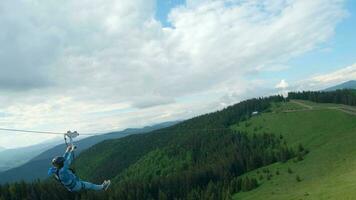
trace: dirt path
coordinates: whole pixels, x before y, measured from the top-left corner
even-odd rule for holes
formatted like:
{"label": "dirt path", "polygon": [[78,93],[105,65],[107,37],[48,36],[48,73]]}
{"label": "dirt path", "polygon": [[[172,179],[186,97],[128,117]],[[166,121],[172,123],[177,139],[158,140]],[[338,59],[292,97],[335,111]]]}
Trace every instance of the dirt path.
{"label": "dirt path", "polygon": [[356,111],[353,109],[349,109],[345,107],[328,107],[328,109],[333,109],[341,111],[348,114],[355,115],[356,115]]}
{"label": "dirt path", "polygon": [[302,102],[294,100],[289,101],[293,103],[294,103],[303,107],[307,109],[303,109],[291,111],[284,111],[287,112],[293,112],[304,111],[320,109],[329,109],[338,110],[345,113],[353,115],[356,115],[356,107],[349,106],[345,105],[332,106],[328,107],[322,107],[316,108],[310,105],[308,105]]}
{"label": "dirt path", "polygon": [[313,107],[304,103],[294,100],[290,100],[290,102],[294,103],[301,106],[306,108],[309,109],[313,109]]}

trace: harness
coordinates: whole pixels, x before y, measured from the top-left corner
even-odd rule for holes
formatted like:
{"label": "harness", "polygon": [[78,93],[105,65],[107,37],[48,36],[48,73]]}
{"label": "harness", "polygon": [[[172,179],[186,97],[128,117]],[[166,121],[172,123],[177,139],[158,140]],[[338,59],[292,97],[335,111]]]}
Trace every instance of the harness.
{"label": "harness", "polygon": [[[68,184],[64,184],[60,178],[59,174],[59,170],[58,168],[55,172],[54,177],[58,182],[64,186],[69,190],[72,191],[76,185],[77,181],[77,179],[72,179],[70,183]],[[69,168],[68,170],[70,170],[75,176],[75,171],[73,169]]]}

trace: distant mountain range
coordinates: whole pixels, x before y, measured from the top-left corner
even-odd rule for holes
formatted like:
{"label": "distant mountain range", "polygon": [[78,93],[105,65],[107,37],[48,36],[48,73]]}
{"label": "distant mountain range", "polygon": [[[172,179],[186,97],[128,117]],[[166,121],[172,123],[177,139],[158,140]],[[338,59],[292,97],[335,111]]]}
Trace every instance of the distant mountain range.
{"label": "distant mountain range", "polygon": [[53,141],[39,144],[20,148],[13,149],[9,149],[1,148],[0,146],[0,172],[11,169],[12,168],[17,167],[27,162],[36,156],[45,151],[59,144],[59,143],[58,139],[57,141]]}
{"label": "distant mountain range", "polygon": [[[32,159],[26,163],[20,166],[0,173],[0,183],[13,182],[22,180],[27,181],[32,181],[36,179],[42,179],[47,178],[47,171],[50,166],[50,162],[53,157],[64,153],[66,147],[64,143],[63,143],[45,151]],[[115,139],[134,134],[138,134],[145,133],[164,128],[174,125],[178,123],[178,121],[174,121],[172,122],[166,122],[158,124],[153,126],[149,126],[142,128],[133,128],[125,129],[124,131],[114,132],[96,136],[86,138],[76,142],[77,147],[76,154],[77,156],[83,151],[100,142],[110,139]],[[31,155],[31,152],[27,153]]]}
{"label": "distant mountain range", "polygon": [[322,91],[332,91],[340,89],[356,89],[356,80],[352,80],[345,82],[338,85],[327,88]]}

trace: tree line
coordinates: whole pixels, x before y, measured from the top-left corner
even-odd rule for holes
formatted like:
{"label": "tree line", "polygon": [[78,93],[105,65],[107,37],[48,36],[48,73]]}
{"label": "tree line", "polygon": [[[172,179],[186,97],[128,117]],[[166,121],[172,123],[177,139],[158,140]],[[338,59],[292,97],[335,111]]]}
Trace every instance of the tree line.
{"label": "tree line", "polygon": [[356,90],[352,89],[342,89],[344,90],[328,91],[311,91],[293,92],[289,92],[288,95],[288,99],[294,99],[307,100],[319,103],[330,103],[343,104],[352,106],[356,106]]}

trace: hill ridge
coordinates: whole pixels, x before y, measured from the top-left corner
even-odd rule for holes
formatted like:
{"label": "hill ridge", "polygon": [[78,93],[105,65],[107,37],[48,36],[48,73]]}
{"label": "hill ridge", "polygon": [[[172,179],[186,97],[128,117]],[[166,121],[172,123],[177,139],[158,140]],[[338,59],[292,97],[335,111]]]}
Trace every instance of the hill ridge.
{"label": "hill ridge", "polygon": [[333,91],[341,89],[356,89],[356,80],[349,80],[351,81],[347,81],[337,85],[329,87],[323,90],[324,91]]}

